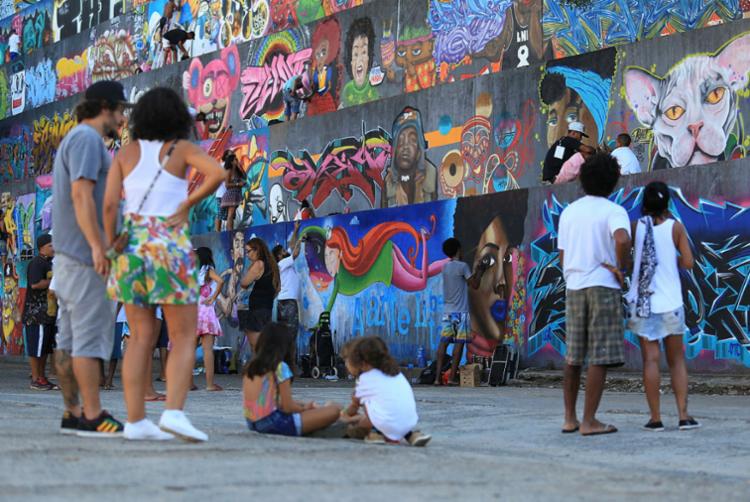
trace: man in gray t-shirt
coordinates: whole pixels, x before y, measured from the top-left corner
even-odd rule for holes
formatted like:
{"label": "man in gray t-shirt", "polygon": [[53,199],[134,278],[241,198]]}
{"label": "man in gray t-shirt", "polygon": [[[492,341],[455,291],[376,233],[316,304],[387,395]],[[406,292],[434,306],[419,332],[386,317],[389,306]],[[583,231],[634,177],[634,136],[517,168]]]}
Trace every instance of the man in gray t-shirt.
{"label": "man in gray t-shirt", "polygon": [[461,261],[461,244],[456,238],[449,238],[443,244],[443,251],[451,260],[445,264],[442,271],[444,304],[440,342],[438,348],[435,385],[440,385],[442,368],[448,345],[454,343],[450,377],[454,382],[458,377],[457,372],[460,361],[463,355],[464,345],[470,341],[470,334],[471,330],[469,314],[468,291],[467,286],[477,289],[483,274],[487,267],[484,261],[480,262],[474,275],[467,263]]}
{"label": "man in gray t-shirt", "polygon": [[124,109],[127,105],[122,85],[113,81],[100,81],[88,87],[83,101],[75,108],[79,124],[68,133],[58,147],[53,170],[53,245],[58,252],[54,263],[55,291],[59,303],[56,366],[66,410],[62,419],[60,432],[88,437],[122,435],[123,425],[101,408],[99,396],[100,359],[109,359],[114,341],[114,303],[107,299],[105,282],[109,269],[102,223],[102,207],[110,158],[102,138],[115,135],[124,123]]}

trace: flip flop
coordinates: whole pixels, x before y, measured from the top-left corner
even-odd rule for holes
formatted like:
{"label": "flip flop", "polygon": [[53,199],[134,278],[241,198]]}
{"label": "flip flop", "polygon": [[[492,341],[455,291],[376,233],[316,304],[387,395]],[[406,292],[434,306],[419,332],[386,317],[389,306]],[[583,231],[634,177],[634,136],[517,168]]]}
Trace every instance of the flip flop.
{"label": "flip flop", "polygon": [[157,402],[166,401],[166,395],[162,394],[157,394],[156,396],[149,398],[144,398],[144,401],[149,402]]}
{"label": "flip flop", "polygon": [[190,389],[190,391],[197,391],[198,389],[197,385],[192,385]]}
{"label": "flip flop", "polygon": [[207,389],[207,391],[212,392],[223,391],[223,388],[220,386],[216,384],[214,384],[213,388],[209,389]]}
{"label": "flip flop", "polygon": [[604,429],[597,431],[586,433],[581,433],[582,436],[590,436],[608,434],[614,433],[618,432],[618,430],[615,426],[610,424],[606,424],[604,428]]}
{"label": "flip flop", "polygon": [[574,427],[576,428],[570,429],[561,429],[561,433],[566,434],[571,434],[579,431],[579,426]]}

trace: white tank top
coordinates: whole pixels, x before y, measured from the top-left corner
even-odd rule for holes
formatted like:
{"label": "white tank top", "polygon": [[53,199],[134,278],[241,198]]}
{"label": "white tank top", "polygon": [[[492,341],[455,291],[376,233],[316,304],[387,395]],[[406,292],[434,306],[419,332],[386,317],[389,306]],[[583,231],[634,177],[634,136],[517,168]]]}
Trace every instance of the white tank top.
{"label": "white tank top", "polygon": [[[658,262],[651,284],[651,311],[656,314],[674,311],[683,305],[682,291],[678,267],[677,250],[672,235],[675,220],[669,219],[653,227],[655,249]],[[644,224],[639,221],[636,228],[635,257],[635,265],[631,287],[628,298],[631,302],[637,298],[638,288],[638,275],[640,270],[643,242],[645,238],[646,228]]]}
{"label": "white tank top", "polygon": [[[124,213],[136,213],[149,187],[160,168],[160,161],[159,154],[165,142],[139,140],[140,150],[140,158],[136,166],[123,181],[125,200]],[[187,199],[189,181],[170,174],[165,168],[159,177],[147,197],[139,214],[143,216],[159,216],[164,217],[173,215],[180,204]]]}

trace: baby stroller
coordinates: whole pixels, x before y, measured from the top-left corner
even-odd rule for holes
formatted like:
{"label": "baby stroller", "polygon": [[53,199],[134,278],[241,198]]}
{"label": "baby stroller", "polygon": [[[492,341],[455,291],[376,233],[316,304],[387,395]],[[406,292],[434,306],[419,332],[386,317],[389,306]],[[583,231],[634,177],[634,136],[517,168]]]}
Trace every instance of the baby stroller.
{"label": "baby stroller", "polygon": [[338,376],[338,371],[336,367],[336,357],[333,340],[333,335],[330,328],[330,312],[324,312],[320,315],[318,324],[314,329],[309,341],[310,351],[311,377],[316,379],[330,375],[334,376]]}

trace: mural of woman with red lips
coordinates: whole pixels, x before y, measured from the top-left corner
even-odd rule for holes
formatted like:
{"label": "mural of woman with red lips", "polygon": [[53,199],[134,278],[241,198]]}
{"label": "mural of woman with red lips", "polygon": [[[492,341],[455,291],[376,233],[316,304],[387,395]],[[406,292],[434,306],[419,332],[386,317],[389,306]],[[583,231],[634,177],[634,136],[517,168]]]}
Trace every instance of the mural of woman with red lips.
{"label": "mural of woman with red lips", "polygon": [[487,206],[486,198],[482,197],[461,198],[457,201],[454,219],[454,235],[467,246],[463,257],[474,271],[481,262],[487,267],[477,290],[469,288],[469,296],[472,339],[468,348],[467,357],[470,361],[473,355],[491,357],[495,347],[509,336],[509,307],[512,303],[517,271],[516,263],[520,246],[523,240],[527,206],[528,191],[524,190],[515,190],[507,193],[508,203],[503,203],[503,209],[496,211]]}
{"label": "mural of woman with red lips", "polygon": [[[428,279],[440,273],[447,259],[428,263],[427,242],[430,236],[426,229],[418,231],[407,222],[383,222],[369,230],[356,244],[352,243],[343,227],[334,227],[329,230],[321,227],[311,226],[304,229],[300,234],[306,243],[305,254],[310,272],[310,277],[317,289],[324,291],[333,280],[334,285],[326,310],[330,312],[339,293],[348,296],[356,295],[376,283],[393,286],[404,291],[420,291],[425,289]],[[408,234],[414,238],[415,246],[408,249],[406,257],[402,251],[391,239],[398,234]],[[420,265],[416,265],[417,254],[421,251]],[[435,220],[433,216],[432,221],[434,226]]]}
{"label": "mural of woman with red lips", "polygon": [[307,109],[307,115],[314,115],[332,112],[338,110],[342,80],[343,68],[339,61],[341,31],[338,19],[330,18],[318,24],[312,36],[313,62],[313,68],[312,81],[314,92]]}
{"label": "mural of woman with red lips", "polygon": [[225,130],[229,123],[232,95],[239,83],[240,67],[238,48],[234,44],[221,50],[220,57],[211,61],[204,67],[200,59],[196,58],[192,60],[188,71],[183,74],[183,86],[186,91],[188,100],[197,111],[205,115],[205,119],[196,125],[201,138],[208,139],[215,139]]}

